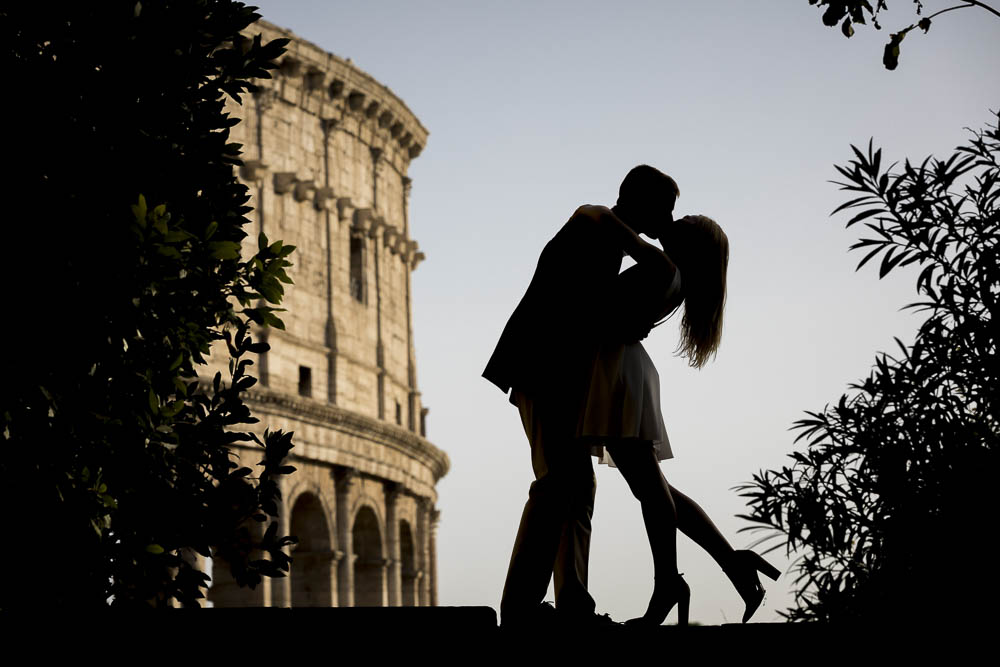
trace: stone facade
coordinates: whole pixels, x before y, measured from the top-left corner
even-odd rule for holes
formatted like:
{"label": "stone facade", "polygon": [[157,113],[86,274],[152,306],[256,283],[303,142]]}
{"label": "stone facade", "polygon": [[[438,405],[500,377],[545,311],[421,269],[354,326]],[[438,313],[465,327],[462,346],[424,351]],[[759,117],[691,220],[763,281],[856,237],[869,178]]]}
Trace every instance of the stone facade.
{"label": "stone facade", "polygon": [[[281,315],[287,330],[255,330],[254,338],[267,341],[272,349],[257,358],[258,385],[248,392],[247,400],[262,429],[294,431],[293,464],[299,469],[284,482],[281,531],[299,536],[290,577],[267,581],[253,591],[233,586],[226,568],[214,563],[214,581],[208,597],[218,606],[425,606],[437,603],[435,483],[448,471],[449,457],[426,440],[426,415],[417,386],[411,311],[410,274],[424,257],[412,237],[408,218],[409,162],[422,151],[428,132],[395,94],[350,63],[261,20],[247,32],[262,33],[264,41],[284,37],[292,39],[273,79],[257,81],[261,89],[227,110],[242,121],[232,128],[231,140],[244,145],[239,178],[250,188],[253,224],[245,251],[255,250],[258,234],[296,246]],[[221,354],[210,363],[211,372],[224,367]],[[240,450],[251,458],[259,452]]]}

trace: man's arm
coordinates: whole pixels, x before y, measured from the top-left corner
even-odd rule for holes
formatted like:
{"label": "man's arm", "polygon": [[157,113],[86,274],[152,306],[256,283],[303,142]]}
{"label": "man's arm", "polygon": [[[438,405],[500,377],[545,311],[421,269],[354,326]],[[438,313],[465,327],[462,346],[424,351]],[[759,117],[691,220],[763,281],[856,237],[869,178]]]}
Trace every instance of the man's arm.
{"label": "man's arm", "polygon": [[602,233],[636,261],[636,265],[619,274],[604,296],[603,308],[607,335],[613,339],[631,343],[644,339],[648,334],[653,324],[670,312],[679,304],[679,294],[670,293],[671,286],[675,284],[678,269],[669,256],[653,245],[644,241],[609,209],[598,206],[584,206],[576,212],[586,216],[600,225]]}
{"label": "man's arm", "polygon": [[642,264],[651,270],[661,274],[671,282],[677,269],[671,259],[661,250],[655,246],[643,240],[608,208],[601,206],[582,206],[577,209],[576,215],[583,215],[598,223],[602,230],[620,246],[621,250],[633,258],[637,264]]}

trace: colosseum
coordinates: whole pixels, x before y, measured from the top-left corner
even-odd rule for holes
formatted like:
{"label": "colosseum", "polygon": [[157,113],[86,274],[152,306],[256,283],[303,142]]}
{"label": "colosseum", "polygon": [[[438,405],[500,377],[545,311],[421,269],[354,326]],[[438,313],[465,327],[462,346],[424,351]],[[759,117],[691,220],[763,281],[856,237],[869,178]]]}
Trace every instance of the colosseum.
{"label": "colosseum", "polygon": [[264,41],[284,37],[292,39],[272,79],[258,81],[261,90],[226,109],[242,121],[232,129],[231,140],[244,145],[239,178],[249,188],[253,210],[247,243],[255,243],[259,232],[297,247],[281,314],[287,330],[265,329],[253,333],[271,346],[257,361],[258,385],[247,394],[247,402],[260,422],[254,427],[294,431],[292,463],[298,468],[284,483],[280,530],[298,537],[289,578],[266,580],[254,590],[237,588],[225,568],[215,564],[209,598],[215,606],[432,606],[437,604],[436,526],[438,521],[436,482],[449,470],[449,457],[426,440],[426,415],[417,382],[412,321],[411,274],[424,257],[411,233],[408,204],[411,183],[406,170],[425,145],[428,132],[399,98],[353,64],[262,20],[247,29],[248,34],[262,33]]}

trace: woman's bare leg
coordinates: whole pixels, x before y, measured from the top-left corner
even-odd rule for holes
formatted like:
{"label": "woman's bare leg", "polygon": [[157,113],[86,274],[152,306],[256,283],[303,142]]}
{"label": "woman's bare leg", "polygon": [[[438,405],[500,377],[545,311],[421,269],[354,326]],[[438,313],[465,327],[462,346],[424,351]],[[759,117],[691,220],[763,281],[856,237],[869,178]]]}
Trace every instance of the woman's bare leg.
{"label": "woman's bare leg", "polygon": [[764,594],[757,572],[761,571],[773,579],[777,579],[778,571],[754,553],[749,551],[736,552],[701,507],[689,497],[670,486],[670,491],[675,503],[679,529],[710,554],[723,570],[747,605],[743,615],[743,623],[747,622],[762,602]]}
{"label": "woman's bare leg", "polygon": [[654,589],[646,612],[642,618],[633,620],[655,625],[661,624],[675,603],[682,602],[681,623],[686,624],[688,588],[678,576],[677,566],[676,536],[678,521],[678,514],[671,494],[671,490],[663,475],[651,444],[630,444],[607,447],[616,465],[640,504],[654,563]]}
{"label": "woman's bare leg", "polygon": [[683,533],[706,551],[723,569],[729,562],[734,549],[718,529],[712,520],[696,502],[672,486],[668,484],[669,491],[676,507],[677,526]]}
{"label": "woman's bare leg", "polygon": [[764,593],[757,575],[758,569],[774,579],[778,573],[768,574],[766,568],[774,569],[750,551],[736,552],[702,508],[691,498],[674,488],[666,481],[652,447],[631,444],[608,447],[610,453],[636,498],[640,501],[645,525],[653,556],[656,584],[645,618],[657,624],[661,622],[677,596],[674,588],[677,584],[676,531],[680,530],[708,553],[721,567],[747,605],[743,618],[745,623],[761,603]]}
{"label": "woman's bare leg", "polygon": [[615,463],[634,495],[640,502],[642,514],[654,561],[654,577],[664,580],[677,575],[676,532],[678,525],[678,513],[671,495],[671,488],[663,476],[651,445],[629,444],[625,445],[610,445],[608,449]]}

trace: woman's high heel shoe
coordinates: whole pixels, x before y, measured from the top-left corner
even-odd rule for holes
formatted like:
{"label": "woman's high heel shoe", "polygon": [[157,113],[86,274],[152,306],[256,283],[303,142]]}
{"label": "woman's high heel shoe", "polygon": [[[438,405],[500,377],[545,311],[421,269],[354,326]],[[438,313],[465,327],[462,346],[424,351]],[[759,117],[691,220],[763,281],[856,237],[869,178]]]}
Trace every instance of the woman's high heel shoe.
{"label": "woman's high heel shoe", "polygon": [[668,583],[661,585],[657,582],[647,610],[644,616],[628,620],[625,624],[634,627],[656,627],[661,625],[674,606],[678,605],[678,626],[687,626],[689,618],[690,589],[680,573]]}
{"label": "woman's high heel shoe", "polygon": [[764,597],[764,590],[757,575],[758,571],[776,582],[781,572],[758,554],[748,550],[738,550],[733,552],[727,565],[722,568],[738,591],[746,606],[742,622],[746,623],[760,606]]}

